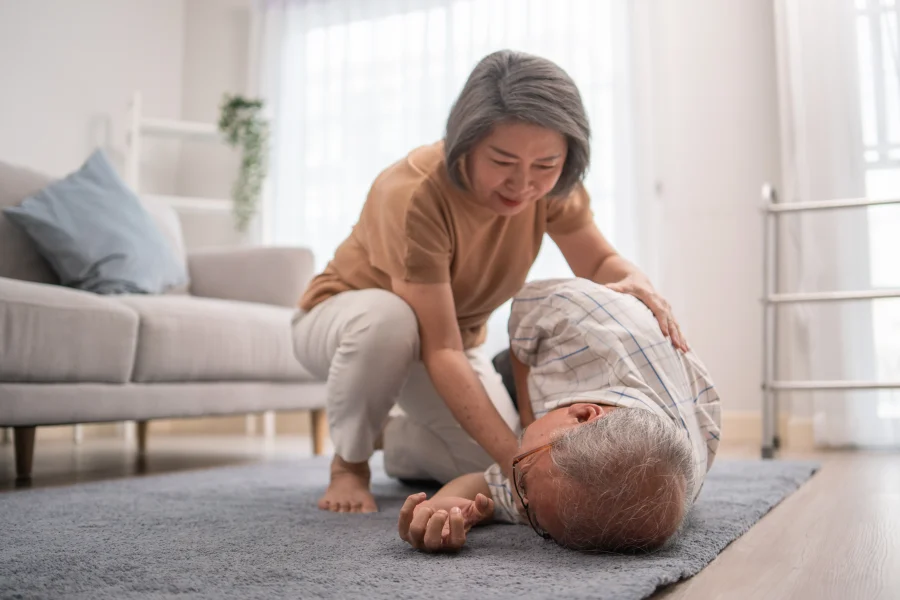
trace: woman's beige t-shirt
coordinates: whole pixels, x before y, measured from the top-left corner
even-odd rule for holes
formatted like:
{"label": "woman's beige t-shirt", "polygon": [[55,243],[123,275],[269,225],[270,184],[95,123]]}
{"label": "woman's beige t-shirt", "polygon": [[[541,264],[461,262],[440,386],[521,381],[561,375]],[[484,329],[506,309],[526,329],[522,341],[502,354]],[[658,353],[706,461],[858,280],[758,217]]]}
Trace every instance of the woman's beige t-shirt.
{"label": "woman's beige t-shirt", "polygon": [[473,348],[484,342],[489,314],[514,296],[523,285],[540,248],[544,234],[566,234],[584,227],[593,220],[588,194],[580,183],[567,198],[538,200],[513,217],[502,216],[479,204],[472,196],[451,183],[446,167],[443,143],[439,142],[413,150],[407,157],[390,166],[377,177],[366,200],[359,220],[322,273],[312,280],[300,302],[300,308],[307,311],[332,296],[345,291],[375,288],[391,290],[391,279],[396,278],[415,283],[450,283],[464,348]]}

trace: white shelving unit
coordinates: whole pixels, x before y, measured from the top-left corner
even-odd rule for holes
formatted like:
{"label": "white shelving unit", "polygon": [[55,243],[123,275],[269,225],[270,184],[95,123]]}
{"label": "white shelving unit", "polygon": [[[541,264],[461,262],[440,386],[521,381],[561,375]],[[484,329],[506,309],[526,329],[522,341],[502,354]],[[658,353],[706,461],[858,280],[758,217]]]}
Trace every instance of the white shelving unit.
{"label": "white shelving unit", "polygon": [[[128,134],[126,177],[129,184],[135,192],[140,193],[142,152],[144,139],[148,137],[219,144],[224,143],[224,139],[215,124],[191,121],[148,117],[143,114],[142,97],[141,92],[135,92],[131,101]],[[180,212],[208,212],[223,213],[230,212],[232,208],[232,200],[225,198],[214,198],[153,194],[142,195],[164,200]]]}
{"label": "white shelving unit", "polygon": [[[171,139],[214,144],[224,143],[224,139],[215,124],[193,121],[148,117],[143,114],[142,94],[137,90],[131,99],[129,125],[127,135],[127,151],[126,180],[133,190],[144,197],[148,197],[165,201],[177,211],[181,213],[207,213],[230,214],[233,204],[231,199],[141,193],[141,175],[142,153],[145,138]],[[128,442],[136,442],[137,434],[136,422],[125,422],[121,433]],[[274,436],[274,414],[265,413],[264,422],[264,434],[268,439]],[[255,416],[247,416],[247,432],[255,431]],[[77,424],[74,429],[74,438],[76,443],[80,443],[82,439],[81,427]]]}
{"label": "white shelving unit", "polygon": [[844,380],[822,381],[776,380],[778,328],[777,307],[784,304],[860,301],[888,298],[900,298],[900,289],[880,289],[782,294],[777,292],[778,280],[778,267],[780,262],[778,238],[778,216],[789,213],[858,208],[877,205],[900,204],[900,198],[884,199],[855,198],[838,200],[779,203],[777,192],[773,186],[765,185],[762,192],[764,203],[764,236],[763,359],[763,436],[761,452],[763,458],[772,458],[780,443],[777,427],[778,407],[777,393],[783,391],[819,391],[900,389],[900,381],[848,381]]}

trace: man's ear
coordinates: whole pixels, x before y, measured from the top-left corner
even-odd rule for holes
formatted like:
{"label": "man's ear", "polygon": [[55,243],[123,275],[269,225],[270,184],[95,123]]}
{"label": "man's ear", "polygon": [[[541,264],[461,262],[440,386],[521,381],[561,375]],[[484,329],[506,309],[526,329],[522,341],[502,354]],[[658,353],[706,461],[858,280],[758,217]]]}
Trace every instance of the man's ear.
{"label": "man's ear", "polygon": [[610,407],[603,407],[595,404],[585,403],[578,403],[570,406],[568,412],[570,416],[576,419],[580,423],[589,422],[602,417],[605,413]]}

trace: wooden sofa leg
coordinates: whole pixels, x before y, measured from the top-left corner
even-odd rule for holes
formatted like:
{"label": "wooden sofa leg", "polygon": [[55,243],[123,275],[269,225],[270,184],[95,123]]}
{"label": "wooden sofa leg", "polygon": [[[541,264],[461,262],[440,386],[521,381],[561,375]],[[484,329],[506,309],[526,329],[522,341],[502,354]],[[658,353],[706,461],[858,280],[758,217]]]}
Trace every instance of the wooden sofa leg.
{"label": "wooden sofa leg", "polygon": [[316,409],[311,412],[311,424],[313,443],[313,452],[316,456],[324,454],[325,440],[328,433],[328,427],[326,411],[323,409]]}
{"label": "wooden sofa leg", "polygon": [[22,481],[31,479],[36,433],[36,427],[33,426],[29,427],[14,427],[14,438],[17,480]]}
{"label": "wooden sofa leg", "polygon": [[143,457],[146,453],[147,447],[147,439],[149,424],[149,420],[137,421],[137,439],[138,455]]}

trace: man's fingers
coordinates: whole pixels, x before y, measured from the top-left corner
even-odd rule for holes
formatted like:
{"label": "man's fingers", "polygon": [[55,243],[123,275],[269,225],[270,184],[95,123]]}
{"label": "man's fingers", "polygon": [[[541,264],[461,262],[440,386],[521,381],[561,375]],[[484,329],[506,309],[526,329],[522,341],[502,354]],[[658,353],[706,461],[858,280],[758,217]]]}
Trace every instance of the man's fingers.
{"label": "man's fingers", "polygon": [[451,511],[449,520],[450,522],[450,533],[447,545],[449,549],[459,550],[464,545],[466,538],[466,532],[465,521],[461,511],[458,507],[454,507]]}
{"label": "man's fingers", "polygon": [[484,520],[493,514],[494,507],[493,500],[480,493],[478,493],[471,507],[463,511],[464,521],[467,529]]}
{"label": "man's fingers", "polygon": [[447,512],[443,510],[439,510],[432,515],[427,524],[427,527],[424,536],[424,546],[427,550],[434,551],[442,550],[442,533],[447,517]]}
{"label": "man's fingers", "polygon": [[491,510],[494,502],[483,494],[480,493],[476,495],[475,504],[478,514],[481,519],[487,517]]}
{"label": "man's fingers", "polygon": [[426,494],[423,492],[408,497],[401,508],[398,523],[398,529],[400,537],[405,541],[409,542],[409,532],[416,506],[425,500]]}
{"label": "man's fingers", "polygon": [[434,509],[429,506],[425,506],[415,511],[413,520],[409,528],[409,543],[414,547],[420,549],[424,547],[424,542],[427,526],[431,518],[435,513]]}

